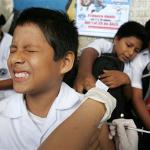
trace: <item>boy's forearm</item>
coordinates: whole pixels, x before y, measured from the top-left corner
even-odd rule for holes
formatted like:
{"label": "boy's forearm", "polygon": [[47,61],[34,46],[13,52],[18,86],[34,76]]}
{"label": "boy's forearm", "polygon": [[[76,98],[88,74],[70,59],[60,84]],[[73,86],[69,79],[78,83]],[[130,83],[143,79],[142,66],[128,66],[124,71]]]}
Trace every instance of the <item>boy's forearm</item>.
{"label": "boy's forearm", "polygon": [[98,56],[98,54],[96,50],[92,48],[89,48],[85,49],[82,53],[80,57],[79,66],[79,73],[82,72],[87,72],[91,73],[92,71],[93,64],[96,59]]}
{"label": "boy's forearm", "polygon": [[0,90],[12,89],[13,88],[13,84],[12,79],[6,79],[8,80],[4,80],[0,81]]}
{"label": "boy's forearm", "polygon": [[147,110],[145,102],[143,99],[142,94],[142,90],[137,88],[133,88],[133,103],[136,111],[139,116],[139,117],[147,129],[150,130],[150,115]]}
{"label": "boy's forearm", "polygon": [[131,84],[127,84],[126,86],[125,84],[123,88],[124,92],[124,93],[127,99],[130,100],[131,100],[132,96],[132,89]]}
{"label": "boy's forearm", "polygon": [[61,146],[61,150],[67,150],[65,149],[74,150],[86,150],[90,139],[95,131],[96,131],[97,127],[99,124],[105,112],[105,107],[103,103],[100,103],[96,101],[90,100],[85,101],[80,107],[71,117],[64,121],[64,123],[59,126],[47,139],[40,147],[39,150],[47,150],[52,149],[59,150]]}

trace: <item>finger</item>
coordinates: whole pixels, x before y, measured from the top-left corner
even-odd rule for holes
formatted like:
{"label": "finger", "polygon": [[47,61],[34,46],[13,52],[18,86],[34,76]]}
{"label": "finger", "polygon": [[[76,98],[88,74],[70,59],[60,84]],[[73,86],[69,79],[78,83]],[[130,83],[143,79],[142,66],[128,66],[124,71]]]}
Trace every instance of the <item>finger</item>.
{"label": "finger", "polygon": [[109,86],[110,90],[111,89],[118,87],[116,84],[110,83]]}
{"label": "finger", "polygon": [[73,87],[77,92],[82,93],[83,93],[83,89],[84,90],[83,86],[79,85],[75,84],[77,85],[74,84]]}
{"label": "finger", "polygon": [[89,84],[85,86],[85,88],[87,91],[96,86],[94,85],[96,84]]}
{"label": "finger", "polygon": [[108,137],[111,141],[113,138],[113,137],[110,133]]}
{"label": "finger", "polygon": [[110,72],[110,70],[105,70],[104,68],[103,72],[106,73]]}
{"label": "finger", "polygon": [[[138,138],[138,135],[136,131],[132,130],[131,130],[127,128],[126,133],[127,131],[127,137],[130,139],[134,137],[134,138]],[[129,119],[127,123],[125,123],[126,128],[127,127],[131,127],[136,128],[136,126],[133,120],[131,119]]]}
{"label": "finger", "polygon": [[87,90],[87,91],[92,88],[95,87],[96,81],[95,79],[94,81],[90,81],[89,83],[89,81],[85,83],[85,90]]}
{"label": "finger", "polygon": [[100,75],[100,79],[106,78],[110,76],[108,73],[104,73]]}
{"label": "finger", "polygon": [[116,134],[116,126],[111,125],[109,126],[110,134],[111,136],[115,136]]}
{"label": "finger", "polygon": [[113,73],[117,71],[115,70],[103,70],[104,74],[111,75],[115,74]]}
{"label": "finger", "polygon": [[107,79],[102,79],[101,81],[105,84],[110,88],[111,84],[112,85],[111,81],[107,81]]}
{"label": "finger", "polygon": [[113,124],[117,126],[116,128],[117,132],[117,134],[119,138],[120,143],[123,145],[123,143],[128,143],[128,139],[124,125],[125,124],[120,123],[122,122],[117,122],[117,119],[113,121]]}

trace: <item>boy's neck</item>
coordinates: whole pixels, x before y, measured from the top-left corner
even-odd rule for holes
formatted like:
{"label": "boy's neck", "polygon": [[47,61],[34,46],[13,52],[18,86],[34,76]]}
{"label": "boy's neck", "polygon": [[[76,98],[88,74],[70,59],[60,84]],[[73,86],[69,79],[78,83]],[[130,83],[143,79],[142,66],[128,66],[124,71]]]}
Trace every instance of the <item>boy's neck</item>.
{"label": "boy's neck", "polygon": [[60,90],[60,88],[60,87],[56,89],[58,90],[53,90],[40,94],[29,94],[25,95],[26,105],[27,109],[32,113],[40,117],[46,117],[49,111],[51,106],[58,95]]}

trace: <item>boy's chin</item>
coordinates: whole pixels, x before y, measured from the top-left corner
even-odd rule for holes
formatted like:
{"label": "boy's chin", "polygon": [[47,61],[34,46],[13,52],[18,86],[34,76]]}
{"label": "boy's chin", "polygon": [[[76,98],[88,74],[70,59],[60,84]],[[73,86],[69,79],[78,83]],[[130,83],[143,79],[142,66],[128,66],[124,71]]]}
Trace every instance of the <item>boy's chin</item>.
{"label": "boy's chin", "polygon": [[13,88],[15,91],[15,92],[23,94],[27,93],[28,90],[27,89],[22,87],[23,86],[18,87],[20,86],[13,86]]}

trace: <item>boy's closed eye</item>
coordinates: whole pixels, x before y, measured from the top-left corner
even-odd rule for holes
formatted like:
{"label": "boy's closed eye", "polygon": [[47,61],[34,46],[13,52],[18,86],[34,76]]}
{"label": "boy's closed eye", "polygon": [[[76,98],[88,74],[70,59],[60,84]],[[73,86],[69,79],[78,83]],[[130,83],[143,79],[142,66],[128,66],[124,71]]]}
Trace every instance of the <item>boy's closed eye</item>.
{"label": "boy's closed eye", "polygon": [[37,50],[31,49],[25,49],[26,52],[32,53],[39,52]]}
{"label": "boy's closed eye", "polygon": [[36,46],[32,46],[29,45],[25,46],[24,45],[24,50],[27,52],[31,53],[38,52],[39,51],[37,47]]}
{"label": "boy's closed eye", "polygon": [[[134,47],[134,44],[130,43],[126,43],[127,47],[132,48]],[[141,48],[136,48],[133,50],[137,53],[139,53],[140,49]]]}

